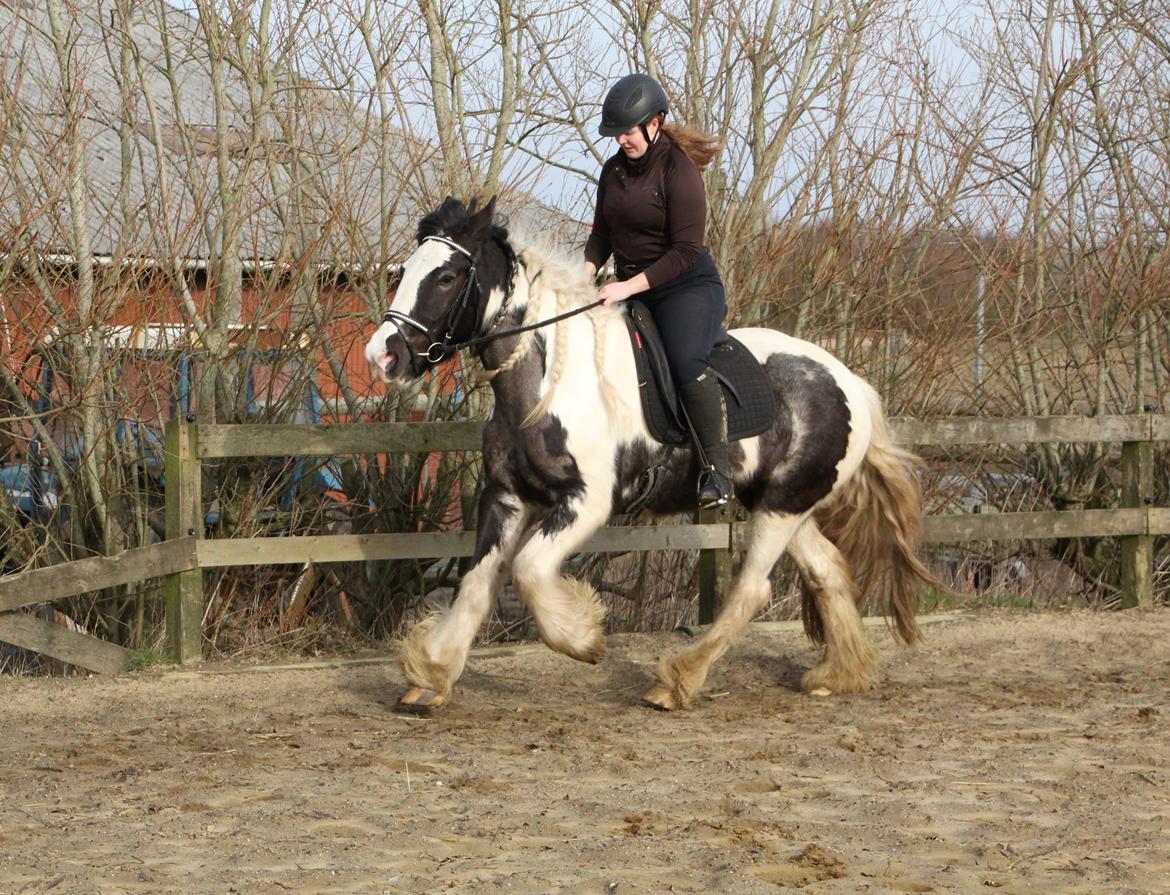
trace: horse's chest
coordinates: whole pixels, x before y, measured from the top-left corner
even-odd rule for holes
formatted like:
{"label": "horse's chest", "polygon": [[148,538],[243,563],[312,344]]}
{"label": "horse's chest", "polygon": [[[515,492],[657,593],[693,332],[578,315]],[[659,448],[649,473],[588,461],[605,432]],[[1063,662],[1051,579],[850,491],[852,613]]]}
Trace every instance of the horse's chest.
{"label": "horse's chest", "polygon": [[514,428],[503,425],[489,425],[484,432],[484,460],[487,473],[493,480],[502,482],[526,501],[544,505],[551,505],[584,488],[584,482],[576,459],[568,449],[566,433],[557,419],[549,417],[530,428]]}

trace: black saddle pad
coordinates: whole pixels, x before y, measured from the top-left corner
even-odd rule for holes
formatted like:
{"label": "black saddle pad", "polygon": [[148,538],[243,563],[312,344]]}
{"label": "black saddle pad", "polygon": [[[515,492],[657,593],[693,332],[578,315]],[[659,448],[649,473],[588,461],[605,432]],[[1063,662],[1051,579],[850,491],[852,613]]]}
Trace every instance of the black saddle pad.
{"label": "black saddle pad", "polygon": [[[664,444],[690,444],[692,440],[683,418],[663,347],[651,314],[642,302],[626,301],[627,321],[635,358],[639,389],[647,428],[657,441]],[[728,415],[729,441],[760,435],[772,425],[775,417],[775,396],[763,368],[746,346],[725,332],[710,353],[710,366],[721,384]]]}

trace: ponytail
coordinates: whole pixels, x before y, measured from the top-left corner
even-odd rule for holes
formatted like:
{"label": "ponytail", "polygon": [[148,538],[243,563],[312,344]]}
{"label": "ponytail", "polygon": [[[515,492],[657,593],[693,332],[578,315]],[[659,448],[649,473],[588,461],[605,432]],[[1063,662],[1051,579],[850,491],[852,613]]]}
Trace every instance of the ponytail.
{"label": "ponytail", "polygon": [[706,167],[722,147],[723,143],[719,138],[689,126],[679,125],[669,125],[664,122],[660,125],[662,132],[676,145],[680,148],[701,172]]}

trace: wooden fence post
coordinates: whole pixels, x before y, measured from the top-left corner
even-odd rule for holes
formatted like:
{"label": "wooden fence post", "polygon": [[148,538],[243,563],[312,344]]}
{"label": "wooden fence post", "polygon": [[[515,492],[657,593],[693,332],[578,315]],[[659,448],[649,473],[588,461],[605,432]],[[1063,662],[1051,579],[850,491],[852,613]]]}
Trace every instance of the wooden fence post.
{"label": "wooden fence post", "polygon": [[[197,436],[193,415],[168,421],[165,431],[166,537],[170,539],[185,537],[201,538],[203,533],[203,514],[201,488],[201,462],[197,450]],[[202,657],[202,625],[204,610],[202,569],[196,569],[168,575],[165,582],[167,647],[171,660],[177,663],[197,661]]]}
{"label": "wooden fence post", "polygon": [[699,594],[698,624],[711,624],[723,597],[730,585],[732,567],[731,536],[730,529],[731,515],[727,507],[697,511],[694,521],[698,524],[728,524],[728,549],[700,549],[698,564]]}
{"label": "wooden fence post", "polygon": [[[1153,557],[1154,538],[1148,533],[1144,534],[1121,537],[1121,608],[1152,605],[1153,600]],[[1122,477],[1121,506],[1128,508],[1148,508],[1153,498],[1154,473],[1152,439],[1138,442],[1125,442],[1122,446]]]}

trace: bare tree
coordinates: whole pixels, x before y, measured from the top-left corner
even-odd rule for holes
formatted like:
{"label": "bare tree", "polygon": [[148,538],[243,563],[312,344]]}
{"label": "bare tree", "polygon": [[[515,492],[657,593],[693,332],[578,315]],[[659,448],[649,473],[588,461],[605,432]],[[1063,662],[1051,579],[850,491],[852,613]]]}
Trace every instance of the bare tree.
{"label": "bare tree", "polygon": [[[157,447],[127,432],[186,400],[172,368],[181,359],[192,406],[204,420],[303,418],[318,378],[331,382],[330,409],[338,418],[483,415],[487,394],[459,370],[442,370],[418,394],[379,398],[355,360],[355,348],[394,290],[394,269],[411,247],[418,218],[451,192],[466,198],[500,193],[518,217],[540,197],[570,221],[589,221],[598,173],[614,147],[595,130],[601,98],[616,76],[647,70],[666,85],[674,118],[720,136],[723,148],[707,171],[708,240],[728,286],[732,325],[772,325],[824,344],[876,384],[895,413],[1107,414],[1165,403],[1170,383],[1168,320],[1170,171],[1165,97],[1170,89],[1166,2],[1017,1],[958,9],[949,20],[921,0],[649,0],[540,4],[527,0],[389,0],[191,0],[186,11],[161,0],[0,4],[0,218],[4,356],[0,366],[0,412],[10,421],[9,463],[34,458],[60,505],[33,518],[6,495],[0,507],[9,564],[24,565],[144,543],[158,534]],[[449,524],[455,480],[469,520],[478,468],[465,458],[400,457],[385,463],[336,458],[350,506],[325,512],[319,494],[292,501],[293,465],[242,464],[211,471],[223,532]],[[1112,455],[1093,445],[997,457],[1034,477],[1049,505],[1112,505]],[[367,624],[393,627],[424,572],[419,564],[340,574]],[[220,638],[263,636],[262,611],[238,596],[257,589],[279,610],[284,570],[261,582],[221,576],[211,610]],[[117,638],[141,642],[149,636],[150,614],[140,594],[104,595],[94,614]],[[1080,544],[1082,570],[1107,579],[1109,553]],[[596,566],[614,595],[639,591],[616,568]],[[639,603],[628,622],[666,616]]]}

